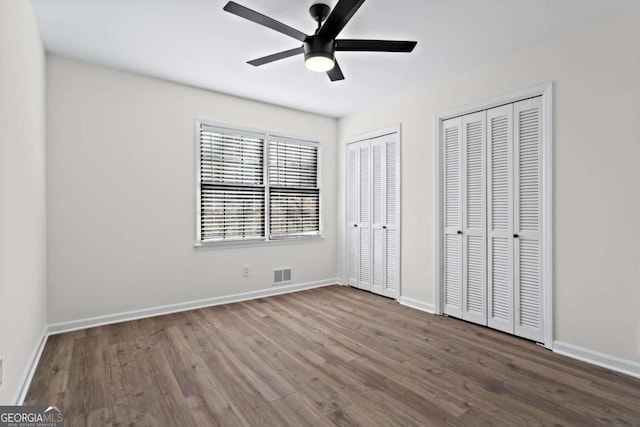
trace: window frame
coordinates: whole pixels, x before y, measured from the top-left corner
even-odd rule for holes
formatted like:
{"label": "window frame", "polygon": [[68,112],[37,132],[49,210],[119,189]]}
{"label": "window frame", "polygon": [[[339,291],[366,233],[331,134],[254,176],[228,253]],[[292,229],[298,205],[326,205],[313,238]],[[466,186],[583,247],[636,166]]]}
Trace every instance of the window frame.
{"label": "window frame", "polygon": [[[195,175],[196,181],[195,204],[195,247],[225,247],[260,246],[310,242],[324,240],[324,227],[322,177],[322,144],[318,141],[305,137],[294,136],[283,133],[197,118],[195,122],[194,132],[195,146]],[[215,240],[202,240],[201,227],[202,218],[201,209],[202,184],[201,179],[201,143],[200,132],[202,126],[217,128],[233,132],[256,134],[263,137],[263,184],[265,189],[264,194],[264,237],[243,239]],[[318,210],[319,229],[317,234],[297,234],[288,236],[282,235],[270,238],[270,189],[268,156],[270,138],[283,139],[298,143],[317,147],[317,189],[319,193],[319,203]]]}

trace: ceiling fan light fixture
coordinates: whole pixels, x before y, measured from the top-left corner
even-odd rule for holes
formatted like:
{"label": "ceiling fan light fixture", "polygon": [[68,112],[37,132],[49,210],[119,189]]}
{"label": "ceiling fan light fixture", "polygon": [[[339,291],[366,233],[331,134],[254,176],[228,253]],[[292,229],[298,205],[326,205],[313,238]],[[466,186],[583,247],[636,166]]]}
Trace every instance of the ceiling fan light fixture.
{"label": "ceiling fan light fixture", "polygon": [[305,59],[305,67],[311,71],[318,72],[325,72],[329,71],[335,67],[335,61],[332,55],[322,52],[318,52],[311,54],[307,55]]}
{"label": "ceiling fan light fixture", "polygon": [[335,62],[334,53],[335,49],[333,40],[325,40],[316,36],[306,37],[304,44],[305,64],[307,69],[316,72],[326,72],[332,70],[335,66]]}

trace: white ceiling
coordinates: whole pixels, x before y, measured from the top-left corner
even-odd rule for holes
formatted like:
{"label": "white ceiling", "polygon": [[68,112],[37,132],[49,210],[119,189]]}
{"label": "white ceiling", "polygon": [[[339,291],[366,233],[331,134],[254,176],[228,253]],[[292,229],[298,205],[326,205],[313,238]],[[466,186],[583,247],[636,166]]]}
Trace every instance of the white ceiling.
{"label": "white ceiling", "polygon": [[[342,33],[340,38],[365,38],[418,40],[418,45],[412,54],[340,52],[336,55],[347,80],[332,83],[325,74],[312,73],[304,68],[302,55],[256,68],[245,61],[300,46],[296,40],[223,11],[226,0],[32,0],[34,9],[46,49],[52,53],[230,94],[335,117],[343,116],[360,107],[418,86],[433,83],[540,43],[580,26],[639,4],[640,0],[367,0]],[[240,4],[272,17],[309,34],[315,30],[315,24],[307,12],[312,0],[236,0]],[[338,1],[330,0],[331,7]]]}

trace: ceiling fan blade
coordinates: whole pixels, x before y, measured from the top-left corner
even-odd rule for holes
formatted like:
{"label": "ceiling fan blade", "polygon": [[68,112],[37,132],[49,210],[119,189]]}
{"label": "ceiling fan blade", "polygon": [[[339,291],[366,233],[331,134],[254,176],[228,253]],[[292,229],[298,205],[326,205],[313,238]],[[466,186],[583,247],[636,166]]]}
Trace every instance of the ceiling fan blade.
{"label": "ceiling fan blade", "polygon": [[307,35],[297,30],[271,18],[231,1],[230,1],[222,8],[226,11],[246,19],[294,38],[302,42],[307,38]]}
{"label": "ceiling fan blade", "polygon": [[248,63],[255,66],[259,66],[279,60],[287,58],[295,55],[305,53],[302,45],[301,47],[285,51],[270,55],[250,61]]}
{"label": "ceiling fan blade", "polygon": [[335,39],[356,12],[364,2],[366,0],[340,0],[334,8],[318,33],[319,36],[327,40],[331,40]]}
{"label": "ceiling fan blade", "polygon": [[335,65],[333,69],[329,70],[327,73],[332,82],[342,80],[346,79],[345,78],[339,65],[337,61],[335,61]]}
{"label": "ceiling fan blade", "polygon": [[362,40],[344,39],[342,40],[336,40],[336,51],[359,51],[382,52],[412,52],[417,44],[417,41],[402,41],[380,40]]}

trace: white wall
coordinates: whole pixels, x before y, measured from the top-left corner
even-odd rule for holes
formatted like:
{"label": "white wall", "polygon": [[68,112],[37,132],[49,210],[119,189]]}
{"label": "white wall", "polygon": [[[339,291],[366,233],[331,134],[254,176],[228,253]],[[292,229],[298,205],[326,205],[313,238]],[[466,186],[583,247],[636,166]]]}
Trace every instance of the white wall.
{"label": "white wall", "polygon": [[3,358],[3,382],[0,386],[0,404],[13,404],[18,387],[26,372],[30,358],[39,343],[45,327],[46,314],[45,143],[45,68],[44,52],[29,1],[0,0],[0,358]]}
{"label": "white wall", "polygon": [[[563,342],[634,362],[640,362],[640,194],[637,186],[640,180],[640,75],[640,7],[621,15],[576,31],[559,39],[505,60],[470,72],[434,87],[428,87],[352,114],[339,121],[339,141],[344,142],[348,137],[400,122],[403,134],[402,177],[403,194],[402,277],[402,295],[429,304],[434,304],[434,115],[440,112],[551,80],[555,82],[554,121],[554,197],[555,339]],[[343,238],[343,184],[344,152],[342,146],[339,150],[339,239]],[[343,253],[340,245],[338,256],[338,271],[342,272]]]}
{"label": "white wall", "polygon": [[[336,278],[336,120],[219,94],[54,56],[47,56],[48,114],[47,118],[48,148],[49,322],[55,323],[272,288],[272,268],[293,267],[293,283],[305,283]],[[317,242],[228,249],[195,249],[195,118],[275,131],[321,141],[322,147],[322,188],[325,240]],[[251,276],[243,279],[241,267],[246,264],[251,266]]]}

